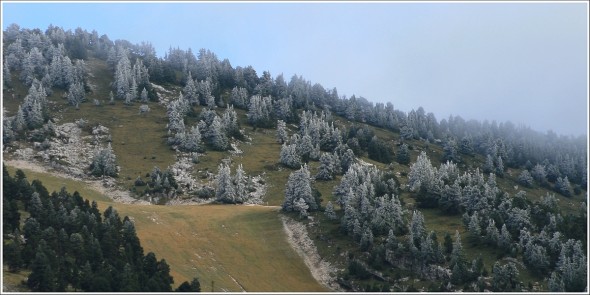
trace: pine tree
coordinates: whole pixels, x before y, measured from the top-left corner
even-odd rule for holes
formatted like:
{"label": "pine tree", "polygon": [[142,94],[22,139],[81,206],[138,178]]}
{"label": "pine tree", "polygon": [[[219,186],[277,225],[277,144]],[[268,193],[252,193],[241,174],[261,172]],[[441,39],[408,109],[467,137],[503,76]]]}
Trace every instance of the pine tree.
{"label": "pine tree", "polygon": [[330,201],[329,200],[326,206],[324,214],[328,219],[333,220],[337,219],[337,216],[334,209],[333,203]]}
{"label": "pine tree", "polygon": [[420,211],[414,210],[409,228],[410,232],[410,237],[409,241],[411,244],[411,246],[418,247],[422,238],[426,237],[426,231],[424,223],[424,217]]}
{"label": "pine tree", "polygon": [[504,166],[502,157],[498,156],[496,166],[495,172],[497,176],[502,177],[504,176]]}
{"label": "pine tree", "polygon": [[471,238],[475,241],[479,241],[481,233],[480,221],[478,217],[477,211],[475,211],[471,216],[468,227]]}
{"label": "pine tree", "polygon": [[12,80],[11,77],[11,73],[7,62],[4,62],[3,69],[3,82],[4,84],[2,88],[5,89],[11,87]]}
{"label": "pine tree", "polygon": [[225,132],[225,129],[222,124],[221,119],[216,115],[209,129],[210,131],[210,141],[213,148],[220,151],[227,150],[229,146],[229,142]]}
{"label": "pine tree", "polygon": [[190,71],[188,73],[187,80],[186,84],[183,90],[184,95],[185,93],[185,98],[192,104],[198,104],[199,100],[198,99],[197,86],[196,88],[195,82],[192,78],[192,75]]}
{"label": "pine tree", "polygon": [[524,186],[529,188],[532,187],[533,183],[533,179],[531,175],[528,170],[523,170],[520,174],[518,178],[518,182]]}
{"label": "pine tree", "polygon": [[103,149],[97,151],[93,159],[90,167],[91,173],[95,176],[109,176],[116,177],[118,172],[116,162],[116,157],[113,151],[110,143],[108,143],[107,147]]}
{"label": "pine tree", "polygon": [[452,269],[452,273],[451,280],[454,284],[458,284],[463,283],[467,274],[466,264],[460,235],[457,230],[455,233],[455,239],[453,243],[453,249],[451,254],[451,258],[450,265]]}
{"label": "pine tree", "polygon": [[299,212],[299,217],[302,218],[309,216],[307,211],[309,208],[309,207],[303,198],[299,198],[293,203],[293,207],[294,211]]}
{"label": "pine tree", "polygon": [[20,105],[17,112],[17,113],[13,121],[13,130],[18,134],[22,133],[27,128],[27,124],[25,118],[24,113]]}
{"label": "pine tree", "polygon": [[570,197],[571,195],[571,186],[567,176],[563,177],[565,178],[558,177],[556,182],[555,185],[555,191],[556,191],[567,197]]}
{"label": "pine tree", "polygon": [[218,166],[218,173],[216,177],[216,182],[217,186],[215,195],[217,200],[218,201],[226,203],[236,203],[236,199],[235,190],[231,177],[231,171],[229,166],[223,163]]}
{"label": "pine tree", "polygon": [[320,165],[318,169],[319,170],[315,177],[316,179],[321,180],[330,180],[334,179],[334,177],[340,164],[336,162],[335,156],[329,153],[323,153],[320,159]]}
{"label": "pine tree", "polygon": [[531,175],[540,185],[544,185],[547,181],[547,175],[545,169],[546,168],[542,165],[538,164],[534,166],[532,170]]}
{"label": "pine tree", "polygon": [[248,199],[248,189],[247,185],[248,183],[245,172],[243,169],[242,164],[239,164],[236,170],[236,175],[235,173],[234,179],[235,191],[236,201],[241,203]]}
{"label": "pine tree", "polygon": [[288,139],[288,134],[286,124],[284,121],[280,120],[278,120],[277,123],[277,130],[276,134],[277,142],[279,142],[281,144],[285,143]]}
{"label": "pine tree", "polygon": [[143,103],[147,103],[148,101],[148,93],[145,87],[144,87],[141,93],[141,102]]}
{"label": "pine tree", "polygon": [[297,199],[302,198],[309,207],[310,210],[317,210],[318,206],[312,194],[310,175],[308,168],[305,163],[300,169],[291,173],[288,179],[286,186],[285,195],[285,199],[283,204],[282,209],[287,212],[295,210],[294,203]]}
{"label": "pine tree", "polygon": [[454,214],[459,213],[460,209],[460,204],[462,196],[461,195],[461,188],[458,181],[455,181],[452,186],[445,185],[443,189],[440,197],[438,201],[438,206],[439,204],[440,209],[449,214]]}
{"label": "pine tree", "polygon": [[404,143],[405,144],[400,145],[396,157],[397,162],[401,164],[406,165],[410,163],[410,153],[408,147],[408,145]]}
{"label": "pine tree", "polygon": [[73,106],[78,106],[79,104],[85,100],[85,95],[83,87],[80,83],[74,83],[69,86],[67,97],[68,97],[68,102]]}
{"label": "pine tree", "polygon": [[486,228],[486,241],[488,245],[496,245],[498,244],[499,236],[500,235],[498,230],[493,219],[489,219],[488,224]]}
{"label": "pine tree", "polygon": [[513,262],[509,262],[501,266],[499,262],[495,262],[493,267],[492,284],[492,290],[495,292],[509,292],[518,290],[519,282],[518,278],[519,274],[518,270]]}
{"label": "pine tree", "polygon": [[189,152],[202,152],[203,150],[201,142],[201,134],[198,126],[193,126],[183,139],[182,143],[182,149]]}
{"label": "pine tree", "polygon": [[460,162],[460,158],[458,153],[458,149],[456,141],[453,139],[448,139],[443,146],[443,158],[442,156],[443,161],[451,161],[456,163]]}
{"label": "pine tree", "polygon": [[502,229],[501,227],[500,235],[498,239],[498,246],[504,250],[509,251],[511,246],[512,240],[512,238],[506,226],[506,224],[503,224]]}
{"label": "pine tree", "polygon": [[494,171],[495,170],[494,163],[492,156],[488,154],[486,157],[486,162],[483,167],[483,172],[486,173],[490,173]]}
{"label": "pine tree", "polygon": [[291,144],[283,143],[280,154],[280,157],[279,162],[287,167],[291,168],[295,168],[301,165],[301,159],[298,153],[297,152],[296,144]]}

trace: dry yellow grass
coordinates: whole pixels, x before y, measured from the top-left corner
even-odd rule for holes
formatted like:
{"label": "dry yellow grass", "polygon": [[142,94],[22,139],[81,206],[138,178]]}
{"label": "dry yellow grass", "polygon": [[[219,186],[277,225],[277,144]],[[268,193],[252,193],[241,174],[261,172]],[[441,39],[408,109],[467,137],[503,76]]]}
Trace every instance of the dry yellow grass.
{"label": "dry yellow grass", "polygon": [[[222,205],[181,206],[131,205],[111,202],[108,198],[89,188],[83,183],[54,176],[49,174],[23,170],[29,180],[40,179],[50,191],[57,190],[65,185],[71,193],[76,190],[86,198],[97,201],[101,210],[111,205],[123,216],[129,216],[134,220],[138,234],[145,252],[153,251],[159,259],[165,258],[171,268],[171,273],[177,285],[196,276],[200,280],[203,291],[211,291],[212,281],[216,291],[261,291],[293,291],[328,291],[314,280],[304,263],[288,243],[275,207]],[[14,167],[7,166],[12,175],[15,171]]]}

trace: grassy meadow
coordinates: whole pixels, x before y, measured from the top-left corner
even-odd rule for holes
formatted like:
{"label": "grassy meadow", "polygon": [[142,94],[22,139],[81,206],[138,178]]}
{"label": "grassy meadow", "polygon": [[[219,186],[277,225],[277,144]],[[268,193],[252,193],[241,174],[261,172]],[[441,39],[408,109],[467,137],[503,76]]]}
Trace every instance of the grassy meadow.
{"label": "grassy meadow", "polygon": [[[183,206],[134,205],[114,203],[107,197],[80,182],[23,169],[29,180],[38,179],[51,191],[58,190],[65,185],[69,192],[78,191],[84,197],[98,202],[101,211],[112,205],[122,216],[128,216],[133,219],[139,237],[145,252],[153,251],[159,259],[166,259],[171,268],[171,274],[174,278],[175,286],[196,276],[200,280],[203,291],[211,291],[211,286],[216,291],[228,291],[241,292],[242,288],[248,291],[309,291],[328,291],[316,282],[303,262],[288,243],[276,207],[223,205]],[[15,171],[15,167],[6,166],[12,176]]]}

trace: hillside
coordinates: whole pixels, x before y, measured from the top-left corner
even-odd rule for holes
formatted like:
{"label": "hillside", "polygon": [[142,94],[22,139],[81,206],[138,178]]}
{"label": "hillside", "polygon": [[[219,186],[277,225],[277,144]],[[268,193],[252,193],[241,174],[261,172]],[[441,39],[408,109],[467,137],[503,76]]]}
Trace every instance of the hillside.
{"label": "hillside", "polygon": [[[459,116],[439,121],[421,108],[407,114],[387,105],[371,103],[361,97],[346,98],[295,75],[288,84],[281,75],[274,78],[266,71],[260,77],[252,67],[234,67],[207,50],[199,51],[198,58],[180,49],[171,49],[165,59],[157,58],[149,47],[94,38],[86,32],[64,33],[71,40],[65,48],[51,33],[61,28],[52,28],[45,34],[24,29],[8,31],[4,40],[3,133],[3,156],[11,173],[23,162],[42,169],[38,171],[24,170],[29,179],[39,179],[52,191],[65,187],[97,202],[102,210],[110,205],[132,220],[144,248],[167,260],[176,285],[198,276],[203,291],[324,291],[330,289],[360,291],[580,291],[587,266],[587,139],[545,135],[507,123],[463,121]],[[332,269],[323,281],[289,234],[300,226],[311,239],[298,242],[318,251],[320,260]],[[42,48],[33,46],[35,38],[46,40]],[[106,194],[88,188],[91,182]],[[5,235],[16,229],[4,228]],[[18,63],[18,55],[28,62]],[[3,270],[5,278],[14,276]]]}

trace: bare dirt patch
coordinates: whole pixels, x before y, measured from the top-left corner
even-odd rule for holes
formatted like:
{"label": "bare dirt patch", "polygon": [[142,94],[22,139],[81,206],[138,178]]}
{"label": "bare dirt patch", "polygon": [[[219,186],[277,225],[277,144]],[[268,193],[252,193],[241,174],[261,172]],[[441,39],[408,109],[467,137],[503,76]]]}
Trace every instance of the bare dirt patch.
{"label": "bare dirt patch", "polygon": [[343,291],[336,281],[335,270],[328,261],[323,260],[318,253],[317,249],[309,236],[305,225],[286,216],[282,215],[280,216],[284,230],[287,235],[287,239],[292,248],[293,248],[304,261],[305,264],[309,269],[313,277],[321,284],[326,287],[335,291]]}

